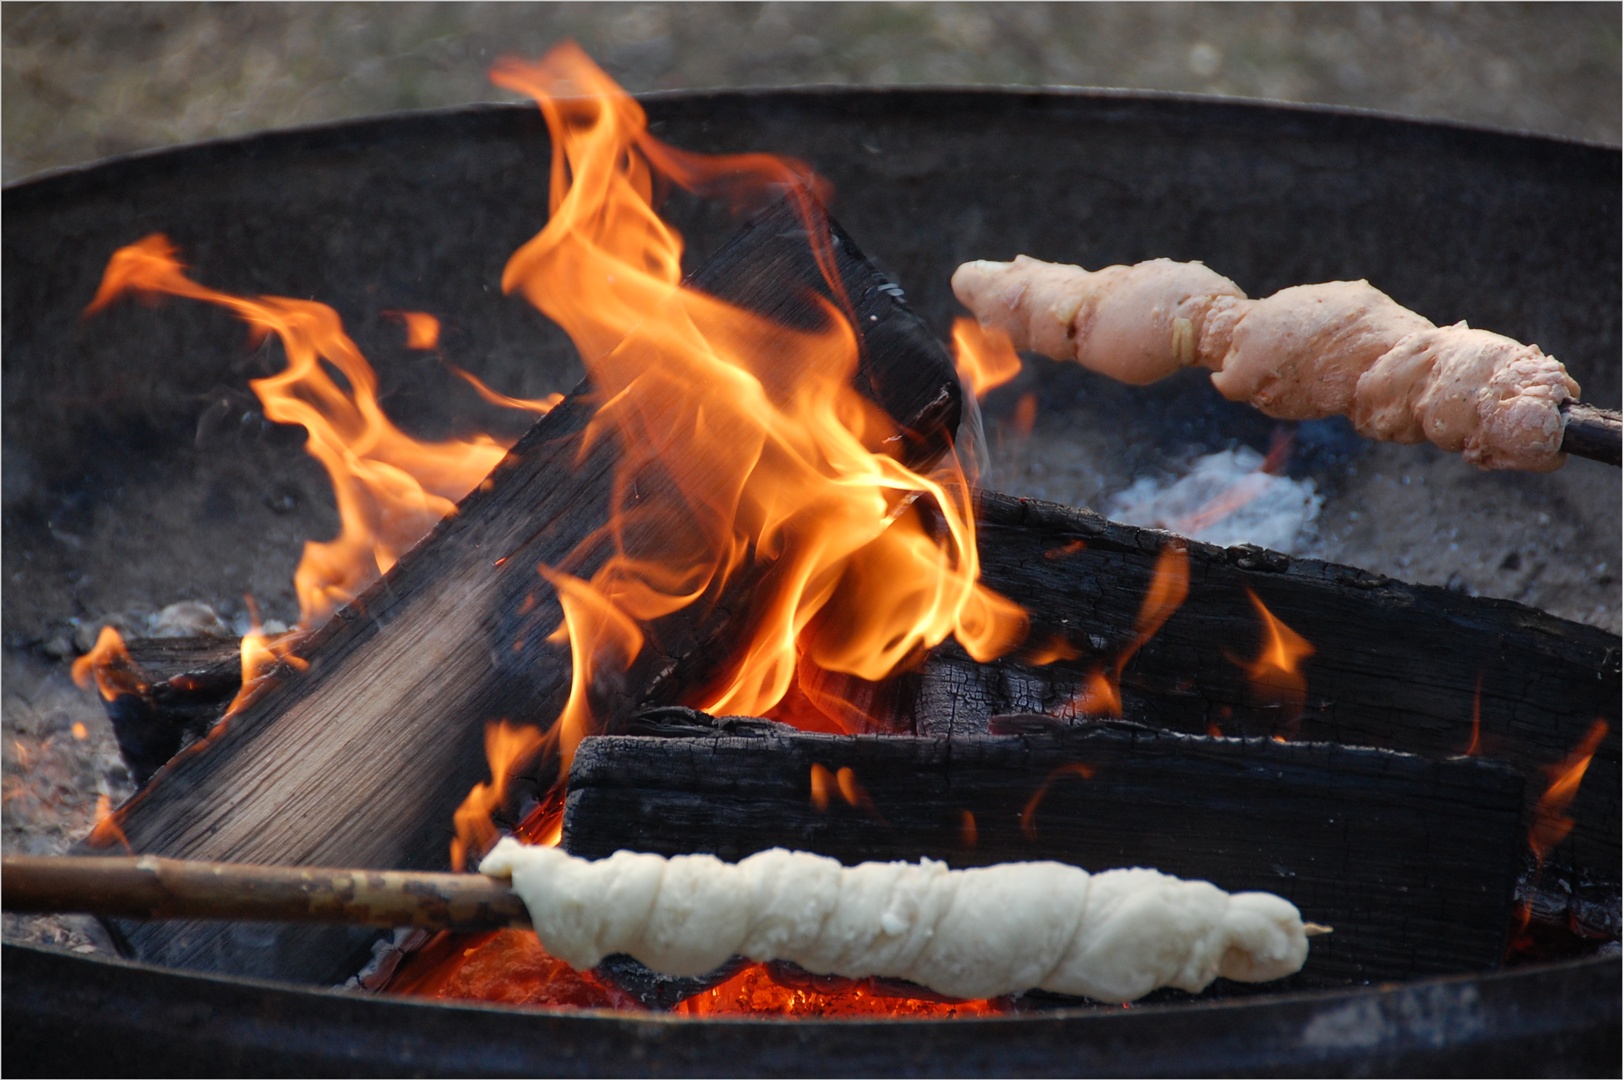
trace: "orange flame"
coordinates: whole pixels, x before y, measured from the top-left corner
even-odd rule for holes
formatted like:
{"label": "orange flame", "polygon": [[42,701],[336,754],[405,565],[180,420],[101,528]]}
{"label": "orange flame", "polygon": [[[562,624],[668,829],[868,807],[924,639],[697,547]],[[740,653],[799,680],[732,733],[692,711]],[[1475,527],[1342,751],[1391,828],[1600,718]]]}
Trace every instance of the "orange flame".
{"label": "orange flame", "polygon": [[1073,775],[1085,780],[1091,780],[1095,774],[1094,767],[1086,764],[1072,763],[1054,769],[1027,802],[1021,813],[1021,830],[1027,838],[1034,841],[1037,837],[1035,815],[1040,804],[1048,793],[1054,782],[1068,775]]}
{"label": "orange flame", "polygon": [[412,311],[402,311],[389,313],[401,319],[405,326],[407,334],[406,347],[413,350],[432,351],[438,347],[441,327],[439,319],[428,313]]}
{"label": "orange flame", "polygon": [[1189,559],[1186,547],[1174,544],[1164,548],[1158,557],[1149,588],[1135,620],[1133,639],[1118,655],[1111,666],[1093,669],[1069,706],[1076,715],[1118,717],[1122,715],[1120,678],[1131,657],[1152,639],[1187,598],[1189,587]]}
{"label": "orange flame", "polygon": [[1565,816],[1565,811],[1576,796],[1587,769],[1596,751],[1609,732],[1609,726],[1605,721],[1596,719],[1580,745],[1572,751],[1562,763],[1548,769],[1553,781],[1535,807],[1534,822],[1529,835],[1529,844],[1541,866],[1550,852],[1569,835],[1575,824],[1572,818]]}
{"label": "orange flame", "polygon": [[299,672],[309,669],[309,662],[291,652],[300,635],[291,634],[269,639],[262,630],[257,606],[251,597],[244,597],[252,619],[252,627],[240,642],[241,682],[239,688],[214,731],[224,731],[222,725],[231,717],[241,711],[266,684],[264,680],[280,667]]}
{"label": "orange flame", "polygon": [[837,787],[846,803],[854,808],[862,809],[877,816],[878,808],[864,787],[858,780],[854,771],[851,767],[842,766],[835,773]]}
{"label": "orange flame", "polygon": [[141,677],[118,631],[110,625],[104,625],[100,631],[96,642],[90,651],[75,660],[71,667],[72,677],[77,685],[87,690],[93,682],[103,699],[110,702],[122,695],[145,695],[149,688]]}
{"label": "orange flame", "polygon": [[810,797],[812,806],[820,812],[826,812],[830,801],[830,792],[834,785],[834,777],[826,767],[820,763],[812,763],[810,770]]}
{"label": "orange flame", "polygon": [[96,810],[97,821],[86,838],[86,842],[90,847],[103,848],[110,847],[115,843],[119,844],[127,851],[134,852],[120,824],[120,811],[112,809],[110,796],[104,792],[98,794]]}
{"label": "orange flame", "polygon": [[955,319],[952,330],[953,353],[959,376],[966,388],[979,400],[992,390],[1013,380],[1021,371],[1021,361],[1006,332],[998,328],[984,326],[973,318],[961,316]]}
{"label": "orange flame", "polygon": [[1031,653],[1026,662],[1039,666],[1057,662],[1081,658],[1082,653],[1062,636],[1057,635]]}
{"label": "orange flame", "polygon": [[502,394],[492,389],[472,374],[464,370],[452,367],[452,371],[469,383],[482,398],[493,405],[530,412],[539,416],[547,414],[563,399],[563,394],[555,392],[538,399],[525,399]]}
{"label": "orange flame", "polygon": [[1483,673],[1479,671],[1476,680],[1472,707],[1471,730],[1471,738],[1464,752],[1464,756],[1476,756],[1480,750],[1481,724],[1481,704]]}
{"label": "orange flame", "polygon": [[[824,235],[812,243],[836,297],[816,330],[789,328],[681,284],[681,238],[656,215],[652,201],[656,178],[702,193],[784,189],[793,200],[807,199],[805,166],[761,154],[711,158],[667,148],[648,135],[644,112],[574,46],[563,46],[535,65],[503,60],[491,74],[498,84],[536,98],[554,138],[550,221],[507,263],[502,287],[521,293],[568,333],[585,361],[600,402],[587,439],[620,436],[618,501],[607,531],[615,551],[591,576],[562,590],[571,649],[592,658],[606,651],[628,664],[641,644],[631,630],[715,593],[732,573],[755,561],[773,560],[775,573],[754,597],[753,631],[696,705],[714,713],[764,714],[787,695],[802,661],[825,671],[876,681],[952,634],[976,657],[989,658],[1009,648],[1024,630],[1023,611],[981,586],[966,485],[927,479],[880,451],[895,425],[851,386],[858,352]],[[587,686],[577,686],[557,724],[564,765],[581,735],[596,729]],[[920,495],[936,503],[948,522],[944,540],[933,537],[909,502]],[[591,603],[615,614],[589,623],[568,616]],[[657,468],[664,483],[637,487],[636,477]],[[577,678],[595,678],[599,665],[576,663]],[[657,532],[657,551],[638,538]],[[684,526],[675,530],[672,497]]]}
{"label": "orange flame", "polygon": [[968,810],[961,810],[961,840],[964,847],[974,849],[978,844],[978,827],[976,818],[973,812]]}
{"label": "orange flame", "polygon": [[1018,438],[1027,439],[1033,434],[1037,413],[1037,404],[1035,394],[1028,392],[1021,395],[1017,402],[1012,419],[1013,428]]}
{"label": "orange flame", "polygon": [[[384,415],[377,400],[377,378],[331,308],[312,301],[267,296],[251,299],[212,290],[189,279],[168,238],[155,233],[113,254],[86,315],[96,313],[129,292],[148,298],[169,294],[227,307],[261,334],[276,333],[288,361],[282,373],[250,382],[270,420],[305,427],[308,452],[323,464],[332,483],[342,527],[332,541],[307,543],[294,580],[301,607],[300,626],[308,629],[355,596],[379,573],[386,571],[496,465],[505,448],[488,436],[434,443],[418,441],[400,431]],[[340,372],[347,388],[327,372],[326,364]]]}
{"label": "orange flame", "polygon": [[470,855],[478,857],[495,845],[498,835],[491,815],[503,806],[511,776],[537,753],[545,740],[539,729],[529,725],[509,724],[505,719],[485,726],[486,755],[491,767],[492,781],[477,784],[453,817],[457,835],[451,842],[451,863],[454,870],[461,871],[468,865]]}
{"label": "orange flame", "polygon": [[1245,668],[1254,690],[1263,701],[1281,707],[1283,719],[1292,723],[1300,717],[1306,698],[1306,680],[1300,669],[1300,662],[1315,653],[1314,647],[1304,638],[1274,616],[1255,593],[1248,588],[1246,592],[1263,623],[1263,639],[1258,657]]}
{"label": "orange flame", "polygon": [[1086,678],[1083,685],[1071,702],[1071,707],[1075,714],[1082,716],[1120,718],[1123,713],[1119,684],[1120,667],[1113,670],[1099,667],[1092,670]]}

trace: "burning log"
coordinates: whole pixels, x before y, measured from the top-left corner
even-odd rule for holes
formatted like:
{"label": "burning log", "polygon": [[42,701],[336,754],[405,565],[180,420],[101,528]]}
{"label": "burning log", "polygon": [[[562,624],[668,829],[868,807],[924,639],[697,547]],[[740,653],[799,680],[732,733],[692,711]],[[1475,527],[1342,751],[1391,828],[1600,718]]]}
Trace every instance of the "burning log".
{"label": "burning log", "polygon": [[[1618,636],[1506,601],[1468,597],[1440,588],[1409,585],[1356,569],[1243,546],[1223,549],[1108,521],[1088,511],[981,491],[976,501],[984,581],[1004,595],[1026,603],[1032,622],[1027,652],[991,665],[978,664],[949,643],[934,651],[914,680],[912,718],[916,733],[958,737],[988,732],[991,716],[1021,712],[1047,713],[1062,719],[1115,715],[1159,729],[1382,747],[1434,758],[1470,753],[1508,764],[1526,776],[1525,806],[1529,816],[1560,766],[1601,720],[1608,727],[1596,747],[1591,779],[1578,790],[1569,815],[1577,823],[1552,861],[1581,867],[1616,868],[1619,843],[1619,713],[1623,690]],[[1146,637],[1142,620],[1155,598],[1158,567],[1169,544],[1186,550],[1187,596],[1162,610],[1163,621]]]}
{"label": "burning log", "polygon": [[1065,728],[1043,717],[1009,722],[1019,735],[941,739],[830,737],[751,720],[718,720],[668,712],[639,722],[637,734],[586,739],[573,764],[562,842],[570,852],[597,859],[622,849],[667,855],[704,851],[731,862],[779,845],[829,855],[846,864],[927,857],[959,868],[1046,858],[1090,869],[1145,866],[1230,889],[1275,892],[1337,933],[1315,944],[1299,985],[1312,986],[1480,969],[1499,963],[1511,923],[1511,900],[1522,849],[1522,779],[1502,765],[1463,757],[1440,762],[1371,748],[1175,735],[1117,723]]}
{"label": "burning log", "polygon": [[[597,403],[585,384],[536,424],[478,489],[376,584],[311,635],[208,738],[165,768],[92,842],[110,843],[119,829],[134,850],[198,859],[419,869],[443,867],[451,813],[486,772],[484,726],[500,717],[551,720],[563,707],[572,680],[570,650],[547,639],[563,618],[558,594],[536,567],[589,575],[617,540],[604,529],[609,506],[628,492],[616,486],[621,449],[610,434],[590,431]],[[759,219],[694,277],[694,285],[791,328],[817,322],[835,304],[815,254],[833,259],[860,347],[859,386],[897,422],[894,452],[913,465],[927,465],[944,452],[959,411],[958,381],[944,352],[843,233],[833,227],[830,246],[818,250],[791,208],[780,207]],[[228,927],[172,922],[118,926],[135,956],[156,962],[296,979],[329,980],[351,971],[366,942],[354,930],[326,927]],[[729,656],[729,633],[750,614],[749,589],[771,566],[760,558],[690,613],[646,627],[647,645],[603,701],[606,722],[641,703],[670,701],[690,682],[714,676],[704,659]],[[686,528],[679,496],[667,500],[667,520],[642,519],[646,540]],[[646,508],[662,481],[650,467],[629,488]]]}
{"label": "burning log", "polygon": [[[242,686],[242,649],[240,641],[206,637],[133,639],[119,644],[123,655],[110,662],[84,664],[95,673],[119,749],[137,784],[143,784],[183,747],[201,738],[222,717]],[[115,679],[105,677],[109,666],[119,674]]]}

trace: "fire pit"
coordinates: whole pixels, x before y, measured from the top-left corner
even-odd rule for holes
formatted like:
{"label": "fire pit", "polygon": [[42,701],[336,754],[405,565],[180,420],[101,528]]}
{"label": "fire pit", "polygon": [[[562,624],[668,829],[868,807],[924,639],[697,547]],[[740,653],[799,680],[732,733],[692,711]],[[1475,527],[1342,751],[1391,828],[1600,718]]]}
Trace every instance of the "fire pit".
{"label": "fire pit", "polygon": [[[529,308],[502,300],[495,284],[503,261],[545,215],[546,133],[530,110],[490,108],[351,124],[165,152],[19,185],[5,194],[7,676],[43,681],[52,675],[40,655],[65,621],[196,596],[220,603],[246,587],[274,614],[292,613],[287,584],[298,538],[333,532],[320,481],[293,441],[265,424],[214,358],[235,329],[213,312],[154,320],[136,308],[78,322],[109,251],[155,230],[169,232],[208,281],[233,292],[312,295],[335,305],[385,377],[389,411],[427,435],[447,422],[435,359],[401,352],[400,324],[380,311],[431,310],[442,316],[446,356],[507,391],[533,398],[576,381],[568,342]],[[687,95],[649,100],[657,134],[689,149],[784,151],[812,162],[835,182],[835,211],[939,330],[953,305],[943,283],[960,260],[1022,251],[1096,264],[1160,256],[1205,260],[1261,292],[1295,283],[1367,276],[1411,307],[1535,340],[1570,364],[1591,404],[1616,406],[1618,337],[1616,151],[1339,113],[1110,95],[852,91]],[[524,1014],[387,1000],[334,1003],[309,991],[7,948],[7,1014],[39,1063],[131,1044],[125,1031],[97,1043],[74,1035],[90,1000],[126,993],[208,1021],[210,1035],[157,1040],[153,1068],[222,1062],[215,1037],[242,1049],[239,1068],[518,1071],[828,1071],[830,1060],[787,1056],[843,1043],[858,1071],[1188,1071],[1472,1069],[1474,1063],[1574,1072],[1611,1067],[1617,1052],[1616,958],[1341,993],[921,1026],[905,1034],[867,1025],[739,1026]],[[1316,479],[1328,500],[1321,550],[1335,560],[1443,583],[1445,565],[1472,568],[1454,587],[1514,597],[1616,630],[1616,589],[1593,580],[1615,571],[1616,474],[1580,461],[1553,477],[1484,477],[1423,449],[1364,447],[1332,424],[1310,430],[1295,469]],[[1217,398],[1198,379],[1131,393],[1057,367],[1038,371],[1044,410],[1006,489],[1082,502],[1229,440],[1265,444],[1274,425]],[[1423,486],[1455,532],[1432,562],[1389,565],[1388,535],[1410,528],[1414,499],[1372,496],[1391,474],[1395,490]],[[433,1057],[417,1037],[437,1024],[492,1017],[486,1059]],[[727,228],[704,207],[683,206],[681,225],[699,251],[714,249]],[[289,1041],[275,1024],[312,1007],[328,1025],[314,1042]],[[1616,888],[1616,846],[1585,869]],[[1615,783],[1616,732],[1591,774]],[[539,1039],[578,1049],[536,1058],[518,1048]],[[1090,1058],[1079,1048],[1103,1040],[1122,1049]],[[165,356],[159,371],[134,367],[133,356]],[[148,1030],[173,1029],[177,1019],[151,1015]]]}

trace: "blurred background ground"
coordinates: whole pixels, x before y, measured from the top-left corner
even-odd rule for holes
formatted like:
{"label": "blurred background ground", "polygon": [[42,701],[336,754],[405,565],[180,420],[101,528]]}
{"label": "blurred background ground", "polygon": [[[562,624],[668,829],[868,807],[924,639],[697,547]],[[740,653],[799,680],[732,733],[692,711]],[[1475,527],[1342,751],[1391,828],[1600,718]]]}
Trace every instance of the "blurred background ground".
{"label": "blurred background ground", "polygon": [[815,83],[1088,85],[1232,95],[1355,106],[1617,143],[1620,130],[1620,4],[1158,4],[946,3],[490,4],[128,4],[6,3],[0,6],[4,180],[149,147],[379,112],[507,99],[483,77],[491,61],[503,52],[534,57],[562,39],[574,38],[630,90]]}

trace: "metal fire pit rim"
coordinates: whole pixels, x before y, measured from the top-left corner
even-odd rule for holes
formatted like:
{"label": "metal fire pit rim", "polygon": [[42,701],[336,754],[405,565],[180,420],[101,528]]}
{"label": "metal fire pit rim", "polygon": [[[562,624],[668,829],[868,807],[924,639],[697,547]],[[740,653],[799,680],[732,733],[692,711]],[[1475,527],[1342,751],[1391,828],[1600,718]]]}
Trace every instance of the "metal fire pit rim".
{"label": "metal fire pit rim", "polygon": [[[1527,153],[1571,152],[1617,158],[1623,145],[1568,136],[1349,106],[1246,97],[1108,87],[928,84],[900,86],[854,86],[847,84],[805,84],[781,87],[699,88],[648,92],[632,95],[652,111],[707,105],[718,108],[780,101],[785,104],[853,104],[865,101],[906,104],[913,97],[937,106],[951,102],[1012,105],[1069,104],[1098,109],[1102,117],[1113,109],[1142,114],[1157,113],[1164,122],[1237,122],[1265,116],[1276,123],[1281,117],[1326,128],[1342,126],[1523,147]],[[526,102],[480,102],[361,115],[137,150],[91,161],[42,170],[0,185],[0,193],[7,198],[61,186],[72,188],[85,181],[108,182],[102,174],[199,164],[219,156],[275,152],[302,145],[314,149],[363,133],[408,136],[412,127],[470,120],[491,123],[521,115],[542,128],[544,122],[533,104]]]}
{"label": "metal fire pit rim", "polygon": [[[134,1062],[154,1075],[222,1070],[250,1073],[411,1073],[712,1075],[720,1052],[739,1073],[928,1075],[933,1074],[1357,1075],[1431,1072],[1495,1064],[1515,1069],[1517,1054],[1542,1054],[1519,1064],[1573,1074],[1601,1073],[1614,1058],[1623,1015],[1616,955],[1368,987],[1122,1010],[1061,1009],[1041,1014],[944,1020],[690,1018],[593,1010],[569,1011],[355,994],[244,977],[207,975],[8,942],[4,945],[5,1010],[13,1069],[71,1063],[94,1071],[97,1056]],[[897,1032],[898,1038],[875,1039],[875,1031]]]}

